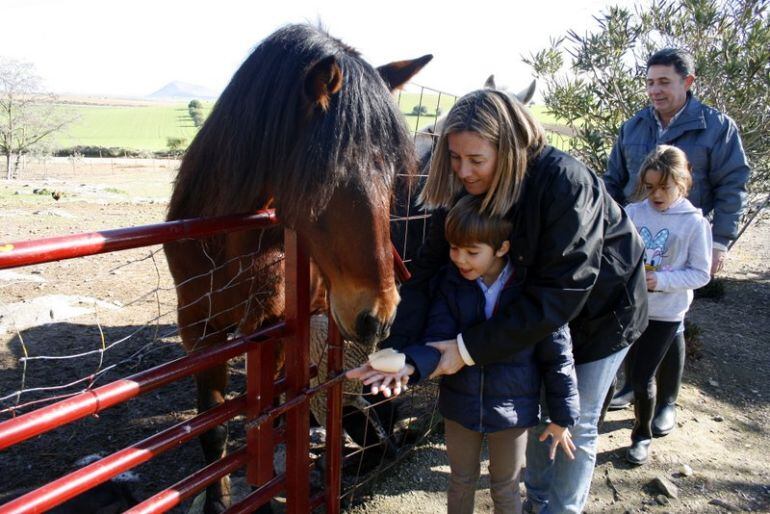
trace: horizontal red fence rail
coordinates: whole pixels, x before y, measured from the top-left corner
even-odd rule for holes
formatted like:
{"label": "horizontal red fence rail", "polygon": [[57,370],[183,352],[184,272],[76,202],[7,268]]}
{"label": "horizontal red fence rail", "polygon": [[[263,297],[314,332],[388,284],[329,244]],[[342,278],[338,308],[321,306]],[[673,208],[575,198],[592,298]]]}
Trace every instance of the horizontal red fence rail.
{"label": "horizontal red fence rail", "polygon": [[273,209],[252,214],[232,215],[212,218],[179,220],[162,223],[79,234],[28,241],[6,243],[0,242],[0,269],[4,269],[55,261],[159,244],[186,239],[198,239],[225,232],[231,232],[268,227],[279,223]]}
{"label": "horizontal red fence rail", "polygon": [[[273,208],[252,214],[232,215],[210,218],[177,220],[163,223],[86,233],[27,241],[5,243],[0,240],[0,270],[24,266],[136,248],[186,239],[199,239],[220,233],[263,228],[278,224],[279,221]],[[392,246],[396,276],[403,282],[409,279],[410,275],[395,247]]]}
{"label": "horizontal red fence rail", "polygon": [[247,337],[239,338],[225,344],[197,352],[170,362],[111,383],[0,423],[0,450],[68,423],[96,413],[144,393],[198,372],[242,354],[250,349],[253,345],[269,338],[282,336],[285,327],[285,323],[279,323]]}
{"label": "horizontal red fence rail", "polygon": [[209,485],[223,476],[229,474],[246,465],[248,456],[245,445],[230,453],[224,458],[205,467],[126,511],[125,514],[147,514],[169,510],[195,495]]}
{"label": "horizontal red fence rail", "polygon": [[246,397],[242,395],[193,418],[179,423],[148,438],[132,446],[119,451],[45,485],[0,507],[0,514],[22,514],[43,512],[70,499],[87,490],[141,464],[166,451],[174,448],[212,428],[236,416],[246,410]]}

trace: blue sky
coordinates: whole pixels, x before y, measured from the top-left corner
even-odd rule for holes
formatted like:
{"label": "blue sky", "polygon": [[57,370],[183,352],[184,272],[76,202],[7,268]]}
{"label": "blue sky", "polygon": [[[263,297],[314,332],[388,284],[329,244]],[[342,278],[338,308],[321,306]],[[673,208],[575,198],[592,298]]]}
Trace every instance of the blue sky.
{"label": "blue sky", "polygon": [[220,91],[252,48],[275,29],[287,23],[321,21],[332,34],[359,50],[372,65],[433,53],[434,59],[415,80],[420,84],[459,94],[480,87],[487,76],[494,72],[499,83],[520,90],[531,80],[530,71],[520,57],[548,45],[549,39],[572,29],[580,33],[594,25],[592,17],[613,4],[632,5],[632,0],[545,0],[524,2],[475,0],[449,8],[454,2],[389,0],[380,2],[328,0],[322,2],[275,0],[265,2],[226,0],[213,1],[141,0],[0,0],[0,55],[33,63],[48,89],[60,93],[124,96],[146,96],[174,79]]}

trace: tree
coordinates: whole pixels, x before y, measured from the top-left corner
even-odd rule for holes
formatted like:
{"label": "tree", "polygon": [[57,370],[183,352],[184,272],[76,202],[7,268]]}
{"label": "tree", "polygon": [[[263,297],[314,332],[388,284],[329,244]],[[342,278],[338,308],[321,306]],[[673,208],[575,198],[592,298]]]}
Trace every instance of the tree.
{"label": "tree", "polygon": [[48,138],[61,131],[73,118],[68,116],[56,106],[57,97],[50,93],[43,93],[41,89],[41,80],[36,74],[32,64],[0,57],[0,153],[6,157],[6,179],[12,179],[23,155],[33,151]]}
{"label": "tree", "polygon": [[550,47],[525,58],[545,87],[544,98],[548,110],[574,130],[575,134],[569,141],[570,150],[598,172],[603,174],[609,154],[623,122],[648,103],[645,90],[646,59],[655,51],[665,47],[681,47],[691,52],[695,60],[696,76],[694,92],[700,99],[732,117],[739,128],[752,171],[749,187],[754,192],[770,189],[770,81],[770,24],[768,20],[768,0],[656,0],[647,7],[636,6],[634,12],[616,6],[595,17],[599,28],[582,36],[572,31],[552,41]]}
{"label": "tree", "polygon": [[193,121],[195,127],[200,127],[204,123],[205,117],[203,110],[203,105],[198,99],[192,99],[188,104],[188,111],[190,116]]}

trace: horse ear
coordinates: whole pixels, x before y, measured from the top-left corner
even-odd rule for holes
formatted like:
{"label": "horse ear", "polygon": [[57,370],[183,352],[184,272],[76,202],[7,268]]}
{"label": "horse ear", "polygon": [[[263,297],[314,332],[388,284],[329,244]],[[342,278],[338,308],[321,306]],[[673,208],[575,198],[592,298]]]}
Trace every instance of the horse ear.
{"label": "horse ear", "polygon": [[534,79],[529,86],[525,89],[516,94],[516,96],[521,103],[525,105],[529,103],[533,97],[536,89],[536,79]]}
{"label": "horse ear", "polygon": [[428,54],[416,59],[410,60],[397,61],[378,67],[377,70],[389,89],[392,91],[400,87],[410,80],[415,75],[433,58],[433,55]]}
{"label": "horse ear", "polygon": [[322,110],[327,111],[332,96],[341,90],[343,83],[343,74],[334,56],[329,56],[319,61],[310,69],[305,78],[305,93],[312,104],[320,106]]}
{"label": "horse ear", "polygon": [[491,89],[496,89],[495,78],[494,80],[494,76],[492,73],[487,79],[484,84],[484,88]]}

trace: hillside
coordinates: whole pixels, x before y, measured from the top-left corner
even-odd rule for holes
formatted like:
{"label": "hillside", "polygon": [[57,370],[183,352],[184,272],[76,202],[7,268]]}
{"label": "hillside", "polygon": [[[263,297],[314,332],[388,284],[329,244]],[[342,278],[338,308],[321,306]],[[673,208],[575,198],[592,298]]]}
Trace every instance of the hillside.
{"label": "hillside", "polygon": [[178,81],[173,81],[147,96],[148,98],[157,99],[164,99],[187,100],[195,99],[204,100],[213,100],[217,98],[218,94],[212,90],[203,86],[196,85]]}

